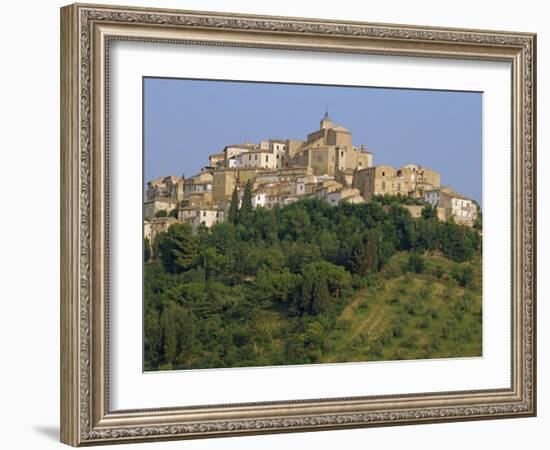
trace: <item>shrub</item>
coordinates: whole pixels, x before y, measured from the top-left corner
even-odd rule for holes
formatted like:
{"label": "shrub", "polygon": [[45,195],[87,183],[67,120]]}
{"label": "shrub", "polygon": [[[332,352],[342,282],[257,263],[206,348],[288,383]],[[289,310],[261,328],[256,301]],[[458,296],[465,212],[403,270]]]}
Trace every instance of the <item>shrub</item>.
{"label": "shrub", "polygon": [[457,266],[453,269],[452,274],[453,277],[461,287],[466,287],[473,281],[474,275],[474,271],[470,265],[466,265],[464,266]]}
{"label": "shrub", "polygon": [[398,320],[394,322],[391,329],[392,335],[395,337],[400,337],[403,335],[403,331],[404,325],[403,321],[399,320]]}
{"label": "shrub", "polygon": [[424,317],[417,323],[417,327],[423,329],[424,329],[428,328],[430,323],[428,319],[429,318]]}
{"label": "shrub", "polygon": [[425,259],[420,253],[414,252],[410,255],[408,262],[408,270],[414,273],[418,273],[418,274],[423,272],[425,268]]}
{"label": "shrub", "polygon": [[435,307],[431,306],[425,309],[427,310],[425,311],[426,315],[433,319],[437,319],[439,315],[437,310]]}
{"label": "shrub", "polygon": [[393,297],[389,300],[389,304],[394,305],[399,305],[400,303],[400,301],[398,297]]}

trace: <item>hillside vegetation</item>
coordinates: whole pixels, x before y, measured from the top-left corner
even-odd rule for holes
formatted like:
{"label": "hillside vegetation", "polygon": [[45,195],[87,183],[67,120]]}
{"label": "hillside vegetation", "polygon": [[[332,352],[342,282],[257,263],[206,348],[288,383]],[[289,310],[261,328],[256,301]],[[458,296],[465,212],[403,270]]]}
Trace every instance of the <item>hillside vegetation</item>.
{"label": "hillside vegetation", "polygon": [[431,208],[426,206],[420,219],[413,219],[397,198],[356,205],[343,204],[333,208],[322,200],[307,200],[271,210],[251,208],[245,192],[241,209],[232,208],[231,221],[192,233],[189,225],[177,224],[156,238],[154,247],[145,250],[144,342],[145,370],[160,370],[429,358],[481,356],[481,238],[478,232],[456,224],[439,222]]}

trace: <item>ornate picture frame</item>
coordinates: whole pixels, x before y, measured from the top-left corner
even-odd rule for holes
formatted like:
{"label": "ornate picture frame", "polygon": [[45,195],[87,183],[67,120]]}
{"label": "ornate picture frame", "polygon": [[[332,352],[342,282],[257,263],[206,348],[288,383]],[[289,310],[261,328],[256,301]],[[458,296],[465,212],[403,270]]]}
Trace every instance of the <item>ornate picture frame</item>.
{"label": "ornate picture frame", "polygon": [[[440,28],[233,14],[75,4],[61,8],[61,442],[74,446],[144,441],[304,431],[515,417],[536,416],[536,35],[530,33]],[[511,64],[512,133],[511,216],[512,243],[511,356],[511,384],[509,388],[396,395],[284,401],[118,411],[110,409],[109,366],[109,232],[109,151],[108,70],[110,44],[116,40],[210,45],[214,46],[453,59],[468,61],[503,61]]]}

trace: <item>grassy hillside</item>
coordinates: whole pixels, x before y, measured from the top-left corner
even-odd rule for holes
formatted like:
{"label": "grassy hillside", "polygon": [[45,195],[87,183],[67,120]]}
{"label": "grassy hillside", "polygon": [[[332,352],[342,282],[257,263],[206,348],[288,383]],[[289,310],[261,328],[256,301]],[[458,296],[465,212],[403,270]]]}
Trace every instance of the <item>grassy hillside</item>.
{"label": "grassy hillside", "polygon": [[[412,274],[406,271],[408,257],[407,253],[399,253],[391,258],[384,270],[372,281],[370,286],[358,291],[337,319],[335,330],[328,335],[328,351],[324,362],[384,360],[478,356],[482,354],[482,333],[481,264],[479,259],[470,263],[455,263],[441,256],[428,256],[424,273]],[[474,269],[474,280],[464,288],[452,277],[453,268],[468,265]]]}
{"label": "grassy hillside", "polygon": [[[402,252],[393,256],[382,271],[368,280],[369,285],[359,290],[342,306],[334,321],[312,320],[303,327],[305,336],[298,336],[299,341],[307,348],[310,335],[318,331],[319,338],[316,347],[322,348],[313,362],[322,363],[463,357],[482,356],[482,346],[481,262],[479,258],[467,263],[456,263],[440,255],[426,256],[426,269],[421,273],[409,273],[408,268],[409,252]],[[257,317],[258,337],[267,337],[256,344],[257,354],[283,355],[288,332],[296,327],[296,322],[278,309],[266,308]],[[466,265],[473,269],[474,277],[467,286],[462,287],[453,276],[453,271]],[[261,342],[270,343],[265,347]]]}

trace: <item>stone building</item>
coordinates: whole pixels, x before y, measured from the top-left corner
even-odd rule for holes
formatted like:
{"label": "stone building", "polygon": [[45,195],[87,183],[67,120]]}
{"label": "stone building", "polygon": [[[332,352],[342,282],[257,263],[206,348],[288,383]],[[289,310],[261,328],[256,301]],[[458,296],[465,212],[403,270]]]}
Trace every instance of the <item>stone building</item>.
{"label": "stone building", "polygon": [[414,164],[407,164],[396,171],[396,177],[405,179],[409,185],[409,195],[410,195],[416,198],[423,198],[423,191],[430,190],[440,187],[440,180],[441,178],[439,173],[431,169]]}
{"label": "stone building", "polygon": [[370,200],[378,195],[405,195],[422,198],[424,191],[440,187],[440,174],[430,169],[410,164],[397,170],[387,164],[354,171],[352,182],[352,187],[359,189],[362,195],[365,200]]}
{"label": "stone building", "polygon": [[340,188],[328,193],[326,198],[328,202],[331,206],[337,206],[343,201],[356,204],[365,202],[358,189],[352,188]]}
{"label": "stone building", "polygon": [[149,201],[145,201],[144,204],[143,215],[145,220],[150,221],[155,218],[157,213],[160,211],[165,211],[168,213],[175,208],[177,208],[178,204],[176,200],[169,197],[155,197],[154,199]]}
{"label": "stone building", "polygon": [[213,187],[212,191],[214,204],[230,199],[237,183],[242,188],[250,179],[253,183],[260,171],[258,168],[252,167],[250,168],[227,168],[214,171],[213,176]]}
{"label": "stone building", "polygon": [[223,150],[224,156],[224,167],[228,168],[232,167],[230,160],[234,162],[236,161],[235,157],[243,153],[246,153],[258,148],[256,145],[246,142],[243,144],[234,144],[226,146]]}
{"label": "stone building", "polygon": [[326,180],[319,180],[315,189],[315,197],[322,199],[326,199],[330,193],[334,192],[341,189],[342,185],[333,179],[328,179]]}
{"label": "stone building", "polygon": [[181,222],[190,224],[195,232],[201,224],[209,228],[215,224],[223,222],[225,217],[224,211],[219,208],[213,207],[212,208],[206,207],[183,207],[178,212],[178,220]]}
{"label": "stone building", "polygon": [[298,148],[294,148],[292,156],[289,154],[288,166],[306,166],[312,168],[314,175],[326,175],[335,176],[338,171],[354,170],[372,166],[373,159],[371,153],[366,151],[364,146],[357,148],[352,145],[352,137],[350,131],[342,126],[334,125],[326,112],[325,115],[321,121],[319,129],[307,135],[307,141],[303,142]]}
{"label": "stone building", "polygon": [[211,171],[203,171],[198,174],[188,178],[185,181],[184,198],[188,199],[191,194],[200,193],[212,192],[213,176]]}
{"label": "stone building", "polygon": [[209,168],[214,169],[225,167],[225,155],[222,151],[222,153],[213,154],[209,156]]}
{"label": "stone building", "polygon": [[[253,167],[253,168],[276,169],[278,166],[278,161],[276,157],[282,155],[279,153],[275,153],[268,150],[256,149],[258,150],[253,150],[246,153],[243,153],[236,156],[236,161],[235,168],[248,168]],[[282,154],[284,157],[284,152]]]}
{"label": "stone building", "polygon": [[[404,208],[408,210],[413,218],[418,218],[422,217],[422,210],[423,210],[425,206],[421,205],[402,205]],[[436,215],[439,221],[446,221],[446,214],[444,208],[438,207],[436,207]]]}
{"label": "stone building", "polygon": [[184,178],[179,176],[171,175],[172,176],[159,177],[147,183],[146,197],[147,201],[153,200],[157,197],[168,197],[178,201],[184,200]]}
{"label": "stone building", "polygon": [[445,211],[445,220],[449,220],[452,218],[458,223],[472,227],[477,217],[477,206],[473,200],[453,191],[450,187],[444,187],[439,189],[429,190],[424,192],[424,200],[433,206],[441,208]]}
{"label": "stone building", "polygon": [[[268,139],[255,143],[232,144],[224,147],[223,151],[209,156],[209,165],[199,173],[186,179],[176,176],[160,177],[150,181],[147,185],[144,207],[144,227],[147,237],[175,219],[157,221],[156,214],[161,210],[169,212],[178,206],[178,221],[192,224],[194,231],[202,224],[207,227],[223,221],[228,212],[235,189],[240,203],[247,182],[252,182],[253,189],[252,206],[268,208],[286,205],[301,199],[309,197],[324,199],[331,205],[337,205],[342,202],[359,203],[372,200],[376,195],[400,195],[423,199],[436,206],[439,220],[447,220],[452,217],[456,222],[472,225],[477,215],[477,208],[473,201],[442,187],[440,173],[429,168],[414,164],[408,164],[396,169],[388,165],[373,166],[373,155],[364,145],[354,146],[351,133],[347,128],[333,123],[326,112],[319,124],[319,129],[307,134],[306,140]],[[423,207],[419,205],[405,205],[414,217],[420,217]]]}

